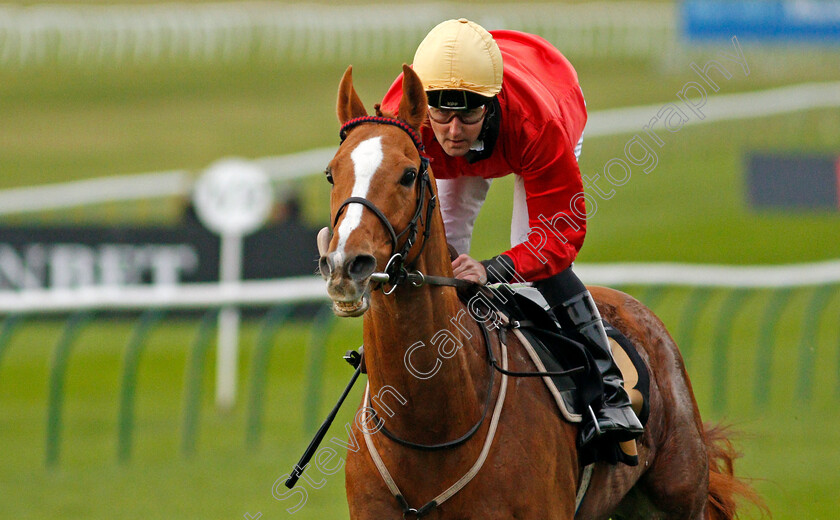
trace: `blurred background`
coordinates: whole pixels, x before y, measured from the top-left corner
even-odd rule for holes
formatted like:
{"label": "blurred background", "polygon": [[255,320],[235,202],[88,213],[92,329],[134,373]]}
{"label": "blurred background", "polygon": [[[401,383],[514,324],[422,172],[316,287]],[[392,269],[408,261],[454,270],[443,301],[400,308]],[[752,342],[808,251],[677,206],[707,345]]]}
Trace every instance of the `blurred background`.
{"label": "blurred background", "polygon": [[[539,34],[555,44],[576,66],[590,113],[580,170],[610,196],[590,198],[588,238],[576,264],[584,282],[612,285],[635,295],[658,314],[680,344],[704,419],[733,424],[742,458],[736,467],[765,497],[776,518],[835,519],[840,485],[840,289],[840,1],[827,1],[453,2],[87,2],[53,1],[0,3],[0,518],[37,519],[347,518],[342,473],[314,472],[290,494],[281,485],[352,373],[340,355],[361,343],[361,321],[333,319],[316,277],[315,232],[329,221],[329,189],[321,174],[339,143],[334,97],[343,71],[352,63],[356,87],[371,112],[427,31],[443,19],[465,16],[491,29],[517,29]],[[484,259],[508,248],[512,178],[495,182],[475,230],[472,255]],[[358,386],[327,437],[343,438],[362,391]],[[241,279],[243,290],[223,296],[218,281]]]}

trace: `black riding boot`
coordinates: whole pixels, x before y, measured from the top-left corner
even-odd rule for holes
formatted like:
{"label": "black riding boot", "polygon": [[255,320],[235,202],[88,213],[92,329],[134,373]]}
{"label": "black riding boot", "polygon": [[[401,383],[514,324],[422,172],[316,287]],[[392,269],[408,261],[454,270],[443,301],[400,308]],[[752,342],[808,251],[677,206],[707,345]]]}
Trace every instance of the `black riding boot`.
{"label": "black riding boot", "polygon": [[631,403],[623,385],[622,375],[613,358],[608,338],[599,312],[589,292],[573,272],[571,267],[554,276],[534,284],[545,298],[564,330],[577,332],[593,357],[604,384],[603,402],[589,407],[589,417],[585,417],[582,425],[580,442],[583,447],[594,440],[604,437],[617,442],[632,440],[640,436],[643,431],[643,427],[631,407]]}

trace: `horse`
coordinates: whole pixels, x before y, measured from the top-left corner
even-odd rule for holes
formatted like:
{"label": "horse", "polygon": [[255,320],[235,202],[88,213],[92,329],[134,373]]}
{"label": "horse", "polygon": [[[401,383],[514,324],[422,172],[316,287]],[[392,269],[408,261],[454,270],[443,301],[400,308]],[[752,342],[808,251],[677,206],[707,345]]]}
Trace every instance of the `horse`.
{"label": "horse", "polygon": [[330,206],[332,227],[319,234],[320,268],[336,316],[363,316],[364,362],[369,382],[351,430],[345,467],[346,493],[351,520],[404,518],[463,519],[733,519],[743,498],[761,502],[751,487],[732,472],[736,454],[724,428],[704,426],[680,352],[662,322],[645,306],[627,294],[606,287],[589,287],[603,317],[634,343],[650,373],[650,414],[643,436],[637,441],[639,465],[595,463],[585,496],[579,497],[585,474],[576,449],[577,425],[564,421],[541,378],[497,376],[487,359],[501,362],[507,373],[535,371],[536,367],[511,334],[503,341],[471,315],[451,280],[453,275],[431,167],[423,156],[419,132],[426,117],[427,99],[419,79],[410,67],[403,64],[403,91],[398,113],[369,115],[353,86],[351,65],[340,80],[337,103],[342,142],[325,172],[331,187]]}

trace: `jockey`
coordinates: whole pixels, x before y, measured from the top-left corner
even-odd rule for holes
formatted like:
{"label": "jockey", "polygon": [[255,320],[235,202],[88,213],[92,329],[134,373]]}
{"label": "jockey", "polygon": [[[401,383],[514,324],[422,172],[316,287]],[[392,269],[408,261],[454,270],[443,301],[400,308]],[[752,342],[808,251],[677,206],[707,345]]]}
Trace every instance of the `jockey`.
{"label": "jockey", "polygon": [[[585,239],[586,219],[582,181],[578,164],[587,114],[576,72],[566,58],[545,40],[537,36],[514,31],[488,31],[472,21],[463,19],[446,21],[433,28],[417,48],[412,67],[421,80],[429,100],[429,126],[422,127],[422,138],[434,169],[447,239],[460,255],[451,263],[456,277],[480,283],[522,281],[532,282],[545,298],[561,326],[580,335],[594,359],[604,382],[603,402],[591,407],[581,428],[580,446],[603,441],[624,441],[638,438],[644,430],[633,411],[600,316],[592,296],[570,267]],[[511,174],[515,175],[510,249],[488,260],[478,261],[468,255],[474,222],[493,178]],[[383,99],[382,108],[396,114],[402,91],[402,80],[399,76]]]}

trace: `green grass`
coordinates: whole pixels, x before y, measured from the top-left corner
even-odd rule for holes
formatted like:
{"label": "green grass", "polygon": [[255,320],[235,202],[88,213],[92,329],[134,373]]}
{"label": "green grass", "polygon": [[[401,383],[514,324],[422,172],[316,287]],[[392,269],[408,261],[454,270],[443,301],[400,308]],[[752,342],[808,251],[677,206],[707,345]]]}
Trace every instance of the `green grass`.
{"label": "green grass", "polygon": [[[0,361],[0,445],[5,447],[0,467],[0,511],[2,518],[138,518],[237,518],[262,511],[265,518],[344,518],[347,512],[343,496],[343,473],[327,476],[311,471],[312,479],[327,481],[320,490],[300,482],[309,495],[306,505],[292,516],[287,511],[297,500],[279,501],[272,497],[272,485],[291,470],[313,432],[304,430],[306,372],[312,355],[309,326],[304,322],[284,326],[275,337],[264,395],[264,427],[260,445],[254,449],[245,448],[247,401],[254,344],[261,321],[246,319],[243,333],[238,405],[229,413],[215,412],[212,393],[213,354],[206,359],[201,413],[195,454],[189,458],[181,450],[185,368],[197,321],[182,318],[166,320],[151,333],[140,363],[132,460],[121,465],[117,460],[117,410],[123,351],[134,321],[123,318],[99,319],[83,330],[73,348],[68,367],[60,460],[56,467],[45,468],[47,375],[52,352],[64,322],[57,320],[32,320],[20,326]],[[835,290],[821,317],[814,350],[813,398],[806,402],[796,396],[802,341],[802,318],[813,291],[796,290],[775,330],[773,346],[758,344],[761,312],[770,300],[771,291],[752,292],[746,296],[744,310],[736,316],[727,345],[726,410],[716,413],[714,384],[719,370],[712,347],[717,337],[724,291],[715,291],[707,304],[696,312],[697,326],[691,339],[680,329],[687,290],[668,290],[654,307],[675,337],[686,344],[686,360],[704,418],[734,424],[737,447],[745,454],[737,466],[739,474],[752,479],[778,519],[831,518],[834,513],[834,494],[840,478],[840,446],[832,439],[840,423],[833,411],[838,401],[838,335],[834,318],[840,311],[840,292]],[[318,417],[325,416],[351,372],[340,358],[344,350],[360,343],[360,320],[338,320],[326,345]],[[771,356],[771,390],[766,408],[756,407],[754,388],[760,356]],[[343,425],[350,421],[362,388],[358,385],[327,438],[343,436]],[[644,288],[630,287],[626,290],[643,298]]]}
{"label": "green grass", "polygon": [[[264,398],[264,432],[258,449],[245,450],[245,406],[252,349],[259,322],[249,321],[244,328],[239,406],[225,415],[214,410],[212,393],[213,355],[208,356],[205,366],[202,408],[195,456],[187,457],[180,448],[185,366],[196,323],[192,320],[168,320],[151,334],[142,356],[138,384],[133,457],[126,465],[117,463],[117,417],[119,384],[123,351],[133,323],[124,319],[102,319],[84,330],[74,347],[68,367],[60,461],[56,468],[45,468],[46,404],[48,364],[63,323],[55,321],[34,321],[19,328],[0,363],[0,446],[5,446],[0,469],[0,518],[239,518],[246,512],[282,511],[271,492],[274,481],[290,470],[308,441],[301,420],[305,406],[303,392],[309,333],[307,325],[286,325],[275,338]],[[332,400],[351,371],[339,357],[347,347],[345,338],[359,335],[358,321],[339,323],[327,347],[323,392]],[[342,492],[338,476],[320,494],[334,497],[337,505]],[[306,510],[310,518],[325,506],[315,497]],[[352,406],[346,407],[338,421],[352,421]],[[330,404],[325,397],[320,408],[326,410]]]}
{"label": "green grass", "polygon": [[[125,465],[117,462],[117,413],[123,352],[134,322],[103,318],[86,328],[72,351],[67,378],[60,464],[45,469],[47,383],[52,352],[64,322],[47,320],[25,322],[0,358],[0,518],[41,519],[237,518],[262,512],[265,519],[292,517],[305,519],[346,518],[342,473],[330,476],[322,489],[311,490],[307,505],[293,516],[286,511],[293,502],[272,499],[272,485],[295,464],[313,432],[304,430],[303,417],[312,407],[304,400],[309,332],[308,324],[288,325],[277,337],[269,368],[263,441],[256,450],[245,449],[246,392],[258,322],[248,321],[244,331],[238,406],[227,415],[214,411],[212,400],[213,355],[208,355],[196,455],[187,458],[180,451],[185,366],[196,323],[190,320],[166,320],[151,336],[140,365],[133,459]],[[222,156],[262,157],[338,144],[334,94],[346,64],[312,67],[248,63],[221,66],[99,67],[0,70],[0,189],[118,174],[187,168],[197,172]],[[758,150],[810,151],[837,155],[840,144],[840,108],[686,128],[665,138],[656,169],[647,175],[639,171],[592,215],[580,262],[665,261],[746,264],[814,261],[840,257],[840,213],[754,211],[744,202],[744,154]],[[840,308],[836,290],[823,312],[815,343],[803,340],[802,323],[812,290],[795,291],[774,334],[773,351],[758,342],[768,293],[750,293],[734,319],[727,357],[726,413],[716,413],[714,382],[719,378],[714,346],[725,292],[713,291],[708,304],[696,312],[696,336],[684,338],[685,290],[668,291],[654,308],[682,345],[703,417],[731,422],[745,433],[737,442],[744,455],[738,471],[755,480],[777,519],[827,519],[836,517],[836,491],[840,485],[840,446],[836,441],[840,343],[836,321]],[[610,60],[576,62],[590,110],[676,101],[675,93],[692,77],[688,58],[685,64]],[[756,63],[749,77],[722,82],[721,95],[801,82],[840,80],[840,70],[803,60],[778,68],[768,59]],[[473,252],[481,258],[507,248],[512,179],[497,180],[476,227]],[[361,322],[344,320],[329,337],[318,416],[323,417],[351,374],[339,355],[361,341]],[[130,223],[173,222],[178,216],[178,203],[163,205],[104,207],[70,216],[80,220]],[[358,65],[353,69],[357,88],[369,109],[383,95],[403,60]],[[600,173],[609,159],[620,156],[630,135],[585,139],[581,166],[584,174]],[[328,186],[319,176],[295,186],[305,197],[307,219],[326,224]],[[771,356],[770,401],[766,409],[757,408],[754,393],[760,356]],[[798,401],[799,362],[814,354],[813,397],[807,404]],[[357,388],[336,423],[337,437],[360,396]],[[37,218],[64,221],[66,213]],[[646,288],[627,288],[640,296]],[[743,45],[748,61],[754,50]]]}

